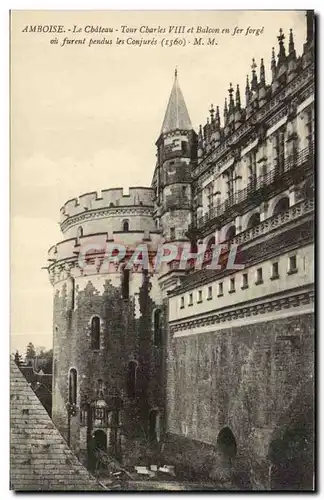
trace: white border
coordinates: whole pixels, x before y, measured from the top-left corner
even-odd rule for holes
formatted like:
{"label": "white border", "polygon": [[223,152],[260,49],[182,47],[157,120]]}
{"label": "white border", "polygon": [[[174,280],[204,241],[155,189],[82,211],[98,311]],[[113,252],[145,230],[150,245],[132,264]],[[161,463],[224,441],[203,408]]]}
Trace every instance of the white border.
{"label": "white border", "polygon": [[[153,3],[148,0],[139,0],[135,3],[130,0],[95,0],[89,1],[81,0],[77,2],[69,0],[47,0],[47,2],[36,0],[28,2],[17,0],[10,2],[4,0],[1,4],[1,19],[2,23],[0,52],[2,73],[1,84],[1,105],[2,115],[1,146],[0,150],[2,155],[1,171],[2,175],[1,180],[2,192],[0,198],[1,227],[2,235],[9,235],[9,126],[9,81],[6,77],[9,73],[9,20],[8,11],[18,9],[25,10],[30,9],[51,10],[103,10],[107,9],[122,10],[183,10],[187,9],[196,10],[216,9],[223,7],[224,3],[208,0],[200,0],[196,2],[189,0],[158,0]],[[9,386],[8,382],[9,364],[8,360],[9,344],[9,293],[9,250],[5,236],[3,237],[0,252],[0,256],[2,264],[1,287],[2,326],[1,331],[5,339],[1,351],[3,359],[1,364],[2,394],[2,400],[5,406],[5,401],[9,401]],[[260,10],[281,10],[314,9],[319,16],[323,10],[323,1],[317,0],[310,5],[304,0],[287,1],[277,0],[270,2],[251,1],[243,2],[227,0],[226,5],[226,10]],[[0,425],[2,436],[3,449],[7,449],[8,455],[2,454],[1,481],[0,495],[2,499],[12,498],[13,493],[8,491],[9,479],[9,446],[5,447],[9,434],[9,413],[2,410]],[[319,370],[320,360],[324,358],[323,353],[323,342],[319,343],[321,330],[319,322],[317,345],[321,348],[318,354],[318,370],[317,377],[319,378]],[[318,180],[317,193],[318,199],[323,191],[324,174],[322,173]],[[318,489],[323,470],[323,461],[319,452],[319,467],[317,473]],[[323,202],[319,207],[318,220],[323,222]],[[318,130],[318,145],[322,144],[323,128]],[[318,72],[322,66],[322,52],[318,56]],[[319,442],[320,450],[322,450],[323,433],[319,433],[320,437]],[[323,249],[323,230],[319,236],[319,241]],[[322,32],[317,39],[318,46],[322,45]],[[319,270],[321,283],[323,276],[323,265]],[[318,404],[323,400],[323,394],[318,394]],[[318,118],[322,117],[322,104],[318,112]],[[320,173],[319,153],[317,159],[317,168]],[[45,498],[46,494],[37,494],[36,498]],[[320,298],[318,305],[318,311],[320,311],[322,303]]]}

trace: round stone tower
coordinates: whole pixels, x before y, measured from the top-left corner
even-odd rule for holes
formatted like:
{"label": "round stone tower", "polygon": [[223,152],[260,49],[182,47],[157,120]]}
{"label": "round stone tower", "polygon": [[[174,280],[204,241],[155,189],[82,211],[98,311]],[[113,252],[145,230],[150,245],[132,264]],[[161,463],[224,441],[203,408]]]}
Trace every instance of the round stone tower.
{"label": "round stone tower", "polygon": [[54,291],[53,336],[53,400],[52,419],[79,457],[91,467],[94,448],[101,448],[125,463],[132,459],[136,462],[149,442],[157,446],[161,436],[163,417],[163,402],[161,389],[163,340],[162,335],[162,302],[156,274],[149,269],[136,268],[126,269],[124,262],[107,266],[107,245],[123,245],[128,253],[143,243],[156,247],[161,239],[153,220],[153,192],[151,188],[130,188],[128,194],[124,194],[122,189],[110,189],[97,193],[88,193],[67,202],[61,209],[61,229],[65,238],[49,250],[49,275]]}

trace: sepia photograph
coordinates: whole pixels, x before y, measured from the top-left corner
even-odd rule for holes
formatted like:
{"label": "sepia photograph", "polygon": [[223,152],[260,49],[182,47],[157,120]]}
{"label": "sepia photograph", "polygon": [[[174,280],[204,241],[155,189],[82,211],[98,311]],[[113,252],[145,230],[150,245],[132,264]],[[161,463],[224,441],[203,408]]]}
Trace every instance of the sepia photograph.
{"label": "sepia photograph", "polygon": [[308,492],[316,491],[315,442],[315,255],[315,14],[313,10],[11,10],[10,15],[10,272],[11,302],[10,347],[10,490],[17,492],[125,491]]}

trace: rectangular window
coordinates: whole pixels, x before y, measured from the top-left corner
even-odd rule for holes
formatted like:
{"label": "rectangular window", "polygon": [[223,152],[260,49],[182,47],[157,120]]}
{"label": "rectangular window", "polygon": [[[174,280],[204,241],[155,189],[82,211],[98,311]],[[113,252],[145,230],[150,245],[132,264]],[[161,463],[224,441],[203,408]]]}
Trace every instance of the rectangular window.
{"label": "rectangular window", "polygon": [[249,158],[249,183],[248,187],[253,190],[256,186],[257,174],[257,172],[256,151],[254,150],[250,153]]}
{"label": "rectangular window", "polygon": [[210,208],[213,208],[213,183],[211,183],[206,187],[207,201],[207,205],[208,211],[212,209]]}
{"label": "rectangular window", "polygon": [[211,300],[212,298],[212,286],[210,286],[208,287],[207,296],[207,300]]}
{"label": "rectangular window", "polygon": [[242,276],[242,287],[240,288],[244,289],[248,288],[249,284],[248,286],[248,274],[246,273],[245,272]]}
{"label": "rectangular window", "polygon": [[275,133],[274,138],[274,153],[275,163],[276,173],[279,174],[283,172],[284,171],[285,153],[285,133],[284,129],[280,129]]}
{"label": "rectangular window", "polygon": [[256,283],[255,283],[256,285],[261,284],[263,283],[263,279],[262,268],[258,268],[256,272]]}
{"label": "rectangular window", "polygon": [[272,280],[280,278],[279,277],[279,267],[278,262],[274,262],[273,264],[272,262],[272,271],[271,278]]}
{"label": "rectangular window", "polygon": [[170,229],[170,239],[173,240],[175,239],[175,229],[176,228],[172,227]]}
{"label": "rectangular window", "polygon": [[230,282],[229,293],[234,293],[235,291],[235,278],[230,278]]}
{"label": "rectangular window", "polygon": [[200,303],[202,302],[202,290],[200,290],[199,289],[198,294],[197,302]]}
{"label": "rectangular window", "polygon": [[184,301],[184,297],[181,297],[181,303],[180,308],[184,308],[185,306]]}
{"label": "rectangular window", "polygon": [[191,306],[193,305],[193,293],[190,293],[189,296],[189,300],[188,305]]}
{"label": "rectangular window", "polygon": [[307,133],[306,138],[309,146],[311,146],[313,142],[314,138],[314,111],[312,107],[308,109],[307,108],[306,117],[306,123]]}
{"label": "rectangular window", "polygon": [[297,272],[297,257],[298,256],[294,255],[290,257],[289,256],[289,261],[288,274],[292,274]]}
{"label": "rectangular window", "polygon": [[220,282],[218,285],[218,296],[223,296],[223,282]]}

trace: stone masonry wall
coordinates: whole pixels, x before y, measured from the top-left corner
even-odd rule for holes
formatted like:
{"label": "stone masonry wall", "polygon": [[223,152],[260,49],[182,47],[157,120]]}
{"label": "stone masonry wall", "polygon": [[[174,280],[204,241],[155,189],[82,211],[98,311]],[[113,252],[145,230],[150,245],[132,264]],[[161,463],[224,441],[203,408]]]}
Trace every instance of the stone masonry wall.
{"label": "stone masonry wall", "polygon": [[[222,460],[215,454],[217,439],[221,430],[226,426],[231,429],[237,443],[237,454],[231,465],[232,471],[236,471],[255,487],[268,487],[269,446],[280,422],[290,425],[286,417],[293,407],[308,396],[312,402],[312,395],[303,389],[313,376],[313,351],[314,319],[312,315],[306,314],[235,328],[226,329],[215,332],[170,339],[169,345],[167,395],[167,429],[170,444],[166,444],[165,451],[169,458],[178,456],[183,466],[190,465],[197,471],[203,471],[218,478],[222,470]],[[195,461],[190,460],[194,452],[197,457]],[[177,442],[176,448],[172,448],[171,442]],[[295,418],[300,418],[302,411]]]}
{"label": "stone masonry wall", "polygon": [[[143,276],[137,273],[131,278],[130,289],[131,294],[127,300],[122,299],[120,280],[110,280],[108,276],[89,277],[79,286],[76,279],[76,296],[75,307],[71,309],[70,292],[66,282],[57,287],[54,298],[54,370],[53,393],[53,420],[63,435],[67,438],[68,426],[68,419],[66,407],[68,400],[68,375],[70,368],[76,368],[78,377],[77,405],[96,399],[99,378],[103,381],[103,386],[107,393],[112,389],[123,392],[123,408],[121,413],[122,431],[125,439],[143,436],[147,430],[148,413],[150,408],[162,405],[159,389],[158,381],[161,362],[158,348],[153,347],[153,313],[155,308],[161,308],[156,291],[155,277]],[[130,401],[127,397],[127,365],[130,360],[138,361],[136,398]],[[71,446],[77,453],[87,444],[81,441],[79,414],[71,419]],[[91,349],[90,323],[93,315],[98,315],[101,321],[100,350],[96,351]]]}

